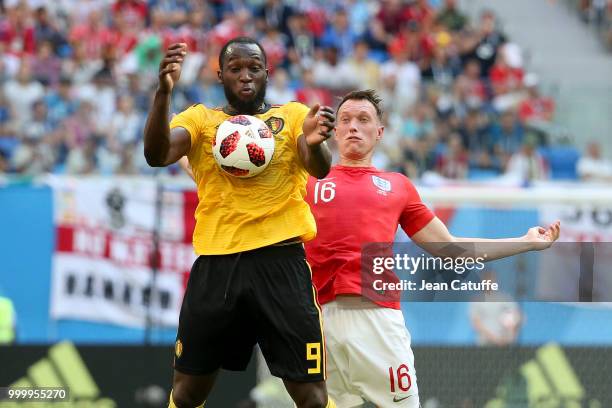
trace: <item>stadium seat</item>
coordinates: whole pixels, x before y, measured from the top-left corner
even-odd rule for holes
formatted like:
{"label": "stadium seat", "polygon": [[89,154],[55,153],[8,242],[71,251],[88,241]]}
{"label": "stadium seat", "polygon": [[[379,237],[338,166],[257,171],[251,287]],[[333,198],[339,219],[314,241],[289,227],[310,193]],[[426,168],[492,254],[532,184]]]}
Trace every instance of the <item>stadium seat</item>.
{"label": "stadium seat", "polygon": [[576,164],[580,156],[580,154],[576,148],[572,146],[553,146],[551,147],[544,147],[539,149],[540,153],[549,165],[551,179],[558,180],[577,180]]}

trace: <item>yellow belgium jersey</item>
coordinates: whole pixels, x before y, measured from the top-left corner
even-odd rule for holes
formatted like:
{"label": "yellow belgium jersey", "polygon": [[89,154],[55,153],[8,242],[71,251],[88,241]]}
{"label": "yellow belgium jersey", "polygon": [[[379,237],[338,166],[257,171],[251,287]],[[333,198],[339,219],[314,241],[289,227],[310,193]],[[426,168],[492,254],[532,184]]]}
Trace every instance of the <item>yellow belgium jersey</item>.
{"label": "yellow belgium jersey", "polygon": [[316,225],[308,205],[304,200],[308,174],[298,155],[297,137],[302,134],[302,125],[309,109],[303,104],[292,102],[281,106],[273,106],[266,112],[255,116],[267,123],[275,138],[275,148],[272,160],[266,169],[255,177],[243,179],[229,175],[219,168],[212,154],[212,142],[219,125],[230,116],[219,109],[210,109],[200,104],[192,106],[174,117],[170,123],[171,128],[181,127],[187,130],[191,137],[191,147],[188,157],[196,181],[199,202],[195,213],[196,223],[193,239],[195,252],[200,255],[212,255],[227,254],[250,250],[298,237],[303,241],[313,239],[316,233]]}

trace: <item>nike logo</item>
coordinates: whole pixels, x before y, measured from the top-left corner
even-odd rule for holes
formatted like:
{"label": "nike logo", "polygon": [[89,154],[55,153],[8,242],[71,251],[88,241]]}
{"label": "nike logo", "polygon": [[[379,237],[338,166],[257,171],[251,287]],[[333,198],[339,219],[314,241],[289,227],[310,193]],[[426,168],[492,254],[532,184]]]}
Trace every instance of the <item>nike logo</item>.
{"label": "nike logo", "polygon": [[394,395],[393,402],[399,402],[404,400],[410,397],[411,396],[405,396],[401,397],[395,396]]}

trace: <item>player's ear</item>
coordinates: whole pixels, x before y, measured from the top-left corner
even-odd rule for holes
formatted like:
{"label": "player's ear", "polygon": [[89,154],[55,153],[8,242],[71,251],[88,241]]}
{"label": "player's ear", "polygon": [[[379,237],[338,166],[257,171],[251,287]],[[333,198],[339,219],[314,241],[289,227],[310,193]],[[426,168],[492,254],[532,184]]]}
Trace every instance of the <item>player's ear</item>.
{"label": "player's ear", "polygon": [[384,126],[379,126],[377,130],[377,135],[376,140],[378,141],[382,139],[383,138],[384,130]]}
{"label": "player's ear", "polygon": [[265,82],[268,83],[269,74],[269,70],[267,68],[265,69],[266,75]]}
{"label": "player's ear", "polygon": [[219,83],[222,83],[222,72],[220,68],[218,71],[217,69],[217,77],[219,78],[217,78]]}

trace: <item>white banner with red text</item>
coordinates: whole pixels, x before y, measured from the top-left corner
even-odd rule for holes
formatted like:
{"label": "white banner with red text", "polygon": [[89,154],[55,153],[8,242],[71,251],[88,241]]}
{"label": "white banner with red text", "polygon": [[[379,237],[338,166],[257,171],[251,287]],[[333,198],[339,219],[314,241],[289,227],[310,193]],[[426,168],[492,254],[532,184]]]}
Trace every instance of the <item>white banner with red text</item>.
{"label": "white banner with red text", "polygon": [[[193,191],[160,189],[153,178],[75,178],[59,177],[50,179],[54,197],[54,221],[56,236],[52,270],[51,299],[51,316],[55,319],[74,319],[108,323],[131,327],[143,327],[147,325],[176,326],[186,280],[195,256],[191,243],[194,211],[197,199]],[[159,238],[155,246],[157,229]]]}

